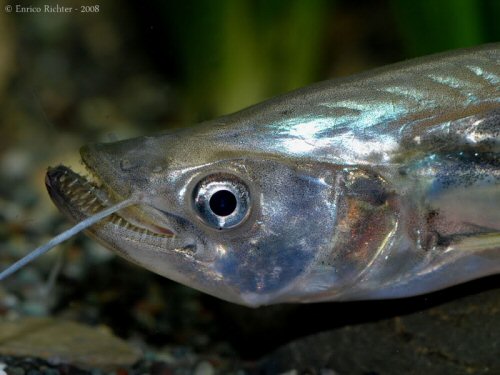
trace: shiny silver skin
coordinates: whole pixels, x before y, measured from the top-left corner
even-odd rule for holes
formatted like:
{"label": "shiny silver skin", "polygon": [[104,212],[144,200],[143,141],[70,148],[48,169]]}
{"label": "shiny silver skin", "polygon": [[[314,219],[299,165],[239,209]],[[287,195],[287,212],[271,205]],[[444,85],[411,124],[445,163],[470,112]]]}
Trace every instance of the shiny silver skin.
{"label": "shiny silver skin", "polygon": [[[75,222],[112,203],[133,195],[140,196],[142,202],[89,229],[91,235],[118,254],[154,272],[222,299],[251,307],[276,303],[393,298],[425,293],[500,271],[500,43],[412,60],[343,79],[324,82],[280,96],[231,115],[225,116],[186,130],[106,144],[95,144],[82,148],[82,159],[98,182],[88,182],[63,166],[49,170],[47,177],[48,190],[57,206]],[[239,202],[233,217],[214,219],[207,210],[212,193],[221,189],[230,190]]]}

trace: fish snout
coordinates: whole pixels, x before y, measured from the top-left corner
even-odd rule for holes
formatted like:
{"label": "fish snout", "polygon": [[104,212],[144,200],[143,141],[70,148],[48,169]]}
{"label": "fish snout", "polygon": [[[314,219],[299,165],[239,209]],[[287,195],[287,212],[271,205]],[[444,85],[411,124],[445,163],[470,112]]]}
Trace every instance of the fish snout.
{"label": "fish snout", "polygon": [[109,187],[121,196],[127,196],[133,191],[142,190],[143,187],[147,186],[149,179],[150,169],[148,161],[150,160],[149,156],[142,147],[138,144],[138,140],[130,140],[111,143],[100,143],[85,145],[80,150],[81,157],[84,164],[90,173],[103,184]]}

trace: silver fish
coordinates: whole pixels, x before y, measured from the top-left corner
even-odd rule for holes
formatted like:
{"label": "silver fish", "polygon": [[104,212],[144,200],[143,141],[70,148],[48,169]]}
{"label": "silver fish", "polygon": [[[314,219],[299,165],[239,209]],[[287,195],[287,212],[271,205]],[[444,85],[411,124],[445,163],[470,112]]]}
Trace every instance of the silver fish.
{"label": "silver fish", "polygon": [[141,196],[141,204],[123,209],[88,229],[88,234],[123,257],[154,272],[227,301],[254,307],[274,303],[396,298],[429,292],[500,271],[500,43],[412,60],[343,79],[328,81],[285,94],[231,115],[225,116],[186,130],[106,144],[94,144],[81,148],[82,159],[93,177],[89,181],[63,166],[49,169],[45,183],[54,202],[71,220],[78,222],[107,207],[132,196]]}

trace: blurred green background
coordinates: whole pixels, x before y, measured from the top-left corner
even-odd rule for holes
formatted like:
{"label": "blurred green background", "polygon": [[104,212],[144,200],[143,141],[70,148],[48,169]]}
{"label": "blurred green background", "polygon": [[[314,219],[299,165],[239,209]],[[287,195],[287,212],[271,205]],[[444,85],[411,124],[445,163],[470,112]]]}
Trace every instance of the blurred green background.
{"label": "blurred green background", "polygon": [[[500,40],[500,0],[385,0],[359,1],[337,0],[203,0],[124,2],[115,0],[88,2],[84,12],[79,1],[58,1],[46,0],[20,1],[0,0],[0,196],[3,203],[17,201],[43,204],[44,212],[55,212],[44,193],[43,176],[46,166],[62,163],[79,166],[78,148],[84,143],[119,139],[162,131],[170,127],[190,126],[201,121],[244,108],[270,97],[316,81],[342,76],[416,56]],[[57,4],[74,8],[71,13],[47,13],[43,6]],[[25,186],[39,189],[28,198]],[[12,185],[19,186],[19,192],[12,192]],[[41,12],[29,10],[40,6]]]}
{"label": "blurred green background", "polygon": [[[500,0],[351,1],[347,0],[194,0],[134,2],[110,1],[0,1],[0,264],[2,268],[60,231],[68,224],[53,207],[44,189],[44,174],[47,166],[62,163],[78,167],[78,148],[84,143],[117,139],[162,131],[170,127],[188,126],[242,108],[278,94],[317,81],[346,75],[416,56],[500,40]],[[110,260],[95,243],[80,235],[77,240],[62,246],[67,249],[61,279],[49,298],[40,289],[60,252],[54,251],[21,272],[7,284],[0,285],[0,316],[15,312],[22,315],[65,314],[77,298],[93,301],[93,312],[75,314],[89,321],[105,322],[123,336],[133,335],[129,327],[142,327],[143,332],[186,344],[185,330],[194,330],[201,325],[205,335],[215,330],[206,308],[203,323],[186,322],[187,313],[163,324],[155,320],[161,314],[144,311],[129,301],[123,305],[128,314],[97,316],[95,304],[102,300],[97,297],[82,298],[85,273],[101,260]],[[86,12],[50,13],[16,12],[15,5],[37,7],[55,3],[80,9],[81,5],[97,5]],[[168,281],[158,281],[155,288],[147,287],[142,295],[133,294],[133,298],[156,299],[164,288],[177,295],[164,285]],[[201,310],[190,306],[178,308],[177,314]],[[123,298],[117,288],[108,303]],[[264,345],[253,349],[257,355],[270,348]],[[175,313],[160,302],[163,314]],[[101,290],[94,285],[89,288],[98,294]],[[14,7],[12,12],[5,11],[8,4]],[[104,285],[113,283],[99,278]]]}
{"label": "blurred green background", "polygon": [[[0,11],[0,88],[3,130],[12,131],[27,120],[37,127],[43,122],[49,131],[82,131],[86,140],[97,140],[106,132],[141,133],[155,131],[171,125],[187,125],[240,109],[272,96],[316,81],[349,74],[406,58],[456,48],[500,40],[500,2],[493,0],[354,1],[298,0],[224,0],[150,1],[146,4],[112,1],[102,2],[98,11],[83,13],[25,13]],[[12,3],[33,7],[46,5],[43,1]],[[80,2],[58,2],[78,9]]]}

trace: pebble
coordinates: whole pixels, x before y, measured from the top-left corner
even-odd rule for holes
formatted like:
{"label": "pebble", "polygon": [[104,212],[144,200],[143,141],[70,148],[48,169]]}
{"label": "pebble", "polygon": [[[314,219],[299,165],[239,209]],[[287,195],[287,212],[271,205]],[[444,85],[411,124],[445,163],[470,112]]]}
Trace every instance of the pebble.
{"label": "pebble", "polygon": [[[41,358],[50,361],[57,357],[59,362],[84,367],[110,369],[131,366],[140,359],[140,353],[126,342],[100,329],[74,322],[48,318],[25,318],[12,321],[0,320],[0,353],[15,356],[31,356]],[[26,375],[37,375],[34,373],[29,373]]]}
{"label": "pebble", "polygon": [[215,371],[213,366],[210,362],[204,361],[202,361],[197,364],[193,372],[193,375],[214,375]]}
{"label": "pebble", "polygon": [[10,366],[8,367],[9,375],[25,375],[25,370],[23,368],[19,367],[12,367]]}
{"label": "pebble", "polygon": [[14,148],[4,153],[0,159],[0,172],[3,176],[3,178],[9,178],[14,179],[25,178],[27,170],[32,170],[33,161],[32,156],[28,151],[18,148]]}

